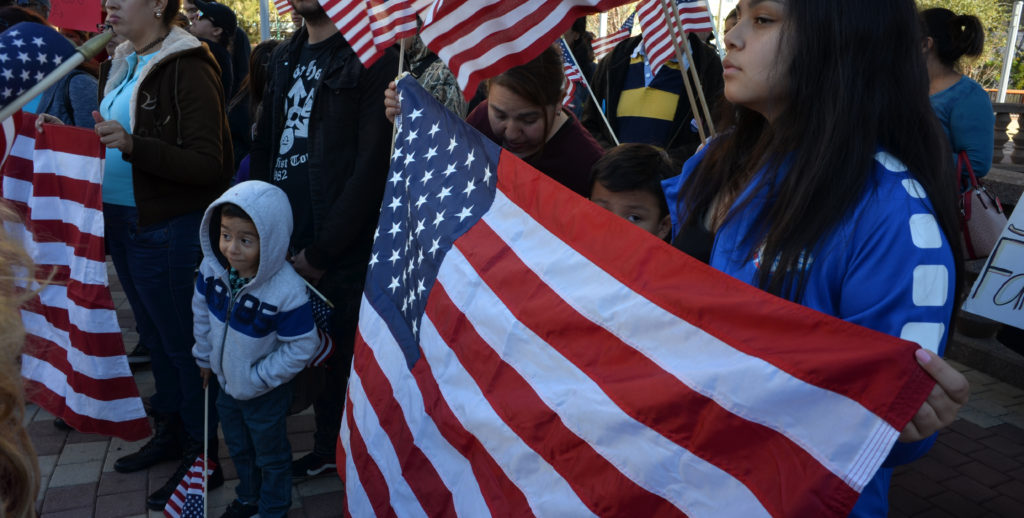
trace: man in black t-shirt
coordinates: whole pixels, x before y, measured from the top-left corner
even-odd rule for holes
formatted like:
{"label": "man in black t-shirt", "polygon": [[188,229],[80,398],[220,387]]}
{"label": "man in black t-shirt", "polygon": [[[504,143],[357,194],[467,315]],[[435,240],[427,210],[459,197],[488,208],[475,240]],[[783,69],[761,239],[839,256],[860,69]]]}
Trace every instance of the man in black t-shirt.
{"label": "man in black t-shirt", "polygon": [[316,424],[314,452],[293,462],[293,476],[302,477],[335,469],[335,451],[363,284],[388,171],[391,127],[382,110],[384,91],[398,69],[397,55],[391,50],[369,68],[365,68],[316,0],[290,0],[294,8],[305,20],[305,25],[288,41],[278,47],[271,58],[263,108],[251,154],[251,178],[272,182],[288,194],[294,218],[294,229],[290,245],[290,258],[296,271],[323,293],[336,307],[330,331],[338,348],[329,361],[325,388],[315,400]]}

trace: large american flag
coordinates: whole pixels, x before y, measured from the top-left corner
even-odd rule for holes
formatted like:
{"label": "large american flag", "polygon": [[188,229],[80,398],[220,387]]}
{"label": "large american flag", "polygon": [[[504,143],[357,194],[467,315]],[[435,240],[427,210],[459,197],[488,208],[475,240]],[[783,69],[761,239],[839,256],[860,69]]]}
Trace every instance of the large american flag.
{"label": "large american flag", "polygon": [[399,81],[402,116],[364,292],[337,453],[348,513],[353,516],[533,516],[844,516],[934,384],[914,360],[914,344],[844,322],[775,297],[710,268],[558,185],[451,115],[409,77]]}
{"label": "large american flag", "polygon": [[421,36],[426,45],[444,61],[457,79],[459,85],[467,99],[472,98],[480,81],[532,60],[570,27],[574,20],[581,16],[606,10],[627,3],[628,0],[450,0],[437,0],[427,13]]}
{"label": "large american flag", "polygon": [[37,266],[36,278],[42,280],[22,287],[39,291],[20,311],[27,336],[22,358],[22,370],[28,398],[81,432],[98,433],[135,441],[149,436],[151,430],[136,385],[125,356],[125,350],[107,282],[101,194],[104,148],[93,131],[67,126],[47,126],[44,133],[35,138],[34,115],[18,113],[15,120],[3,125],[16,131],[3,171],[0,194],[17,208],[25,223],[7,224],[9,234],[19,238]]}
{"label": "large american flag", "polygon": [[[673,39],[681,44],[685,44],[685,39],[669,21],[664,16],[663,5],[668,5],[671,11],[671,1],[676,2],[683,25],[683,32],[710,31],[713,27],[707,4],[704,0],[643,0],[637,10],[643,32],[643,45],[652,72],[656,74],[662,65],[674,57]],[[669,27],[673,26],[671,35]]]}
{"label": "large american flag", "polygon": [[599,60],[605,55],[611,52],[614,47],[620,42],[628,38],[631,33],[636,15],[636,11],[633,11],[619,30],[606,36],[595,38],[592,42],[592,46],[596,61]]}

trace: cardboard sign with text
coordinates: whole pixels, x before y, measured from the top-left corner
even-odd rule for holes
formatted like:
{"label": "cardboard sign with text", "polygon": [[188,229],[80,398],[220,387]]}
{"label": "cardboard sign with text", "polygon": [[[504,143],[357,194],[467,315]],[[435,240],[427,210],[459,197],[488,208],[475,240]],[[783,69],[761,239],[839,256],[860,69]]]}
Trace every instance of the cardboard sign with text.
{"label": "cardboard sign with text", "polygon": [[48,20],[50,24],[60,28],[79,30],[90,32],[97,32],[97,25],[102,22],[101,0],[51,0],[51,10]]}
{"label": "cardboard sign with text", "polygon": [[965,311],[1019,328],[1024,328],[1024,210],[1021,203],[1023,197],[1018,202],[1001,235],[970,291],[963,307]]}

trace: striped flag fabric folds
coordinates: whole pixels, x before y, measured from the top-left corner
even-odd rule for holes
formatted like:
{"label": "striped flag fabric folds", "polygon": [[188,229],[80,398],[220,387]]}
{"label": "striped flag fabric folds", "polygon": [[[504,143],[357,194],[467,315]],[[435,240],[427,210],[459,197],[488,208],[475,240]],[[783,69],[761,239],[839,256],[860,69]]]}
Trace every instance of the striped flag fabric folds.
{"label": "striped flag fabric folds", "polygon": [[449,114],[409,77],[399,81],[402,117],[366,282],[337,451],[339,474],[345,482],[347,513],[353,516],[531,516],[845,516],[934,384],[913,358],[916,345],[781,300],[709,267],[565,189]]}
{"label": "striped flag fabric folds", "polygon": [[[662,6],[663,0],[643,0],[637,10],[643,32],[643,44],[652,72],[656,74],[662,65],[674,57],[672,38],[669,32],[669,25],[664,15],[664,11]],[[705,31],[710,31],[713,27],[707,5],[704,0],[675,0],[678,7],[683,26],[684,32]],[[676,41],[682,42],[684,38],[673,29]]]}
{"label": "striped flag fabric folds", "polygon": [[559,38],[558,42],[563,63],[563,68],[566,84],[565,94],[562,103],[563,106],[569,106],[573,99],[577,87],[577,83],[583,79],[583,75],[578,66],[571,52],[567,46],[563,38]]}
{"label": "striped flag fabric folds", "polygon": [[596,61],[600,59],[607,54],[620,42],[628,38],[631,33],[634,23],[636,12],[634,11],[627,19],[619,30],[606,36],[595,38],[592,42],[592,46]]}
{"label": "striped flag fabric folds", "polygon": [[426,15],[420,36],[426,45],[444,61],[456,78],[467,100],[472,98],[480,81],[532,60],[569,28],[575,19],[581,16],[606,10],[629,2],[625,0],[447,0],[436,2]]}
{"label": "striped flag fabric folds", "polygon": [[374,41],[370,23],[367,0],[318,0],[326,13],[349,44],[364,66],[368,67],[383,55],[384,50],[377,47]]}
{"label": "striped flag fabric folds", "polygon": [[292,11],[293,7],[289,1],[290,0],[275,0],[274,5],[279,15],[284,15]]}
{"label": "striped flag fabric folds", "polygon": [[[203,475],[204,463],[204,455],[199,455],[168,500],[163,512],[166,518],[204,518],[204,479]],[[206,467],[208,476],[212,475],[216,467],[216,462],[208,461]]]}
{"label": "striped flag fabric folds", "polygon": [[365,67],[369,67],[382,56],[386,49],[403,38],[417,34],[416,16],[419,8],[414,0],[318,0],[326,13],[351,46]]}
{"label": "striped flag fabric folds", "polygon": [[[37,279],[51,279],[21,311],[27,336],[22,358],[22,374],[25,379],[28,398],[81,432],[98,433],[133,441],[148,437],[151,431],[135,381],[129,368],[108,284],[105,256],[101,192],[104,150],[94,132],[69,126],[50,126],[35,139],[34,114],[21,114],[11,152],[3,168],[1,194],[19,210],[25,224],[10,225],[10,235],[19,236],[37,267]],[[34,282],[28,289],[39,289],[40,282]]]}

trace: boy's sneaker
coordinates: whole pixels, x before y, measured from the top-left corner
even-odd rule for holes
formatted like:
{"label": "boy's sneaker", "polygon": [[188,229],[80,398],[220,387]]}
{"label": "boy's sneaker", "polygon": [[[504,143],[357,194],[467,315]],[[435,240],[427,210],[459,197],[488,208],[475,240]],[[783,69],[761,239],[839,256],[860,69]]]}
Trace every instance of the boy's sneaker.
{"label": "boy's sneaker", "polygon": [[256,515],[258,512],[258,505],[254,504],[244,504],[236,498],[226,509],[220,518],[249,518]]}
{"label": "boy's sneaker", "polygon": [[131,352],[126,355],[129,364],[148,363],[151,361],[149,349],[143,344],[139,343]]}
{"label": "boy's sneaker", "polygon": [[295,478],[302,478],[317,475],[326,472],[332,472],[336,471],[336,465],[333,458],[326,458],[311,452],[305,456],[292,462],[292,476]]}

